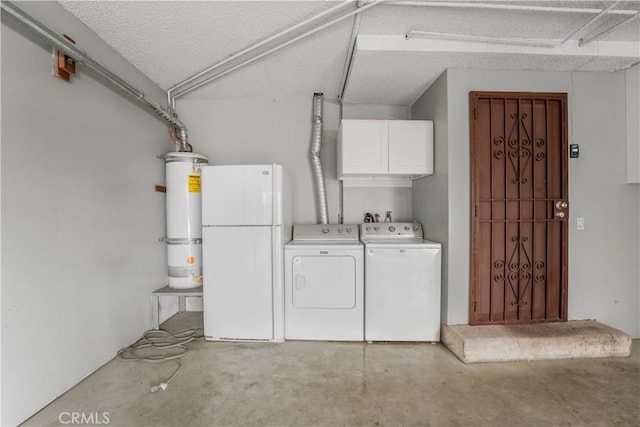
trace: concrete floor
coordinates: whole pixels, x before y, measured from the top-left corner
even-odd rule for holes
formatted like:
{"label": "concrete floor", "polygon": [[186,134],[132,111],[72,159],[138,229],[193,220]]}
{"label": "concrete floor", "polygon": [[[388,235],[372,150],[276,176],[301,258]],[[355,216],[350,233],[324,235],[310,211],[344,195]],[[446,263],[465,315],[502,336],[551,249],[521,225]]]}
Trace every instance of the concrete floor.
{"label": "concrete floor", "polygon": [[[321,342],[251,343],[207,342],[200,340],[190,344],[190,352],[184,357],[182,370],[165,391],[150,393],[149,388],[168,376],[174,368],[174,363],[154,364],[113,360],[66,393],[26,422],[26,426],[60,425],[59,416],[62,412],[108,413],[110,426],[212,426],[217,425],[330,426],[337,425],[512,426],[570,425],[637,426],[640,422],[640,342],[635,340],[630,358],[491,363],[465,365],[441,344],[380,344]],[[190,318],[173,317],[167,325],[168,329],[179,328],[195,318],[189,312]]]}

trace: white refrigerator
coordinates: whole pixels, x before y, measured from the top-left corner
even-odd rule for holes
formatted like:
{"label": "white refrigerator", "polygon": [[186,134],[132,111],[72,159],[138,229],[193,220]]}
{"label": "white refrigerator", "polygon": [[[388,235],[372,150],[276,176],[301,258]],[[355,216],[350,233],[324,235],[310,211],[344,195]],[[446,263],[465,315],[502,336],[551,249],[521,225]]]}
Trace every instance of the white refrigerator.
{"label": "white refrigerator", "polygon": [[284,341],[284,301],[283,246],[291,237],[291,218],[290,187],[288,176],[281,165],[266,165],[207,166],[202,168],[201,177],[202,199],[202,222],[204,335],[206,340],[251,340]]}

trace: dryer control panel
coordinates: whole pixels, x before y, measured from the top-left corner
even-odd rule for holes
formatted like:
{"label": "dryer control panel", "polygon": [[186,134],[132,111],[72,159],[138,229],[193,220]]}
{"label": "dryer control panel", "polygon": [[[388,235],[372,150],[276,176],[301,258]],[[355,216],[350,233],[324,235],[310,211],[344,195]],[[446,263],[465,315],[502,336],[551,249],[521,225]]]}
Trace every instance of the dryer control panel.
{"label": "dryer control panel", "polygon": [[293,240],[349,240],[358,241],[359,239],[358,224],[314,224],[312,225],[295,225],[293,229]]}
{"label": "dryer control panel", "polygon": [[418,238],[423,238],[423,229],[421,224],[416,222],[417,223],[364,223],[360,225],[362,238],[372,237],[381,238],[389,237]]}

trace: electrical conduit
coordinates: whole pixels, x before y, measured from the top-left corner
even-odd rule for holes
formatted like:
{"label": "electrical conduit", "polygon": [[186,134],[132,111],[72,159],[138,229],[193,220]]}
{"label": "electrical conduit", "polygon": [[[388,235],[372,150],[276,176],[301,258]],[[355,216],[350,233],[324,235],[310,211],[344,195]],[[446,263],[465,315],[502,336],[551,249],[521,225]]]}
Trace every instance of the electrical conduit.
{"label": "electrical conduit", "polygon": [[2,11],[9,14],[45,40],[57,49],[63,52],[75,61],[91,69],[103,77],[118,88],[132,96],[141,103],[151,108],[155,114],[177,129],[176,142],[181,146],[179,151],[190,151],[186,126],[179,120],[162,107],[159,103],[152,99],[148,98],[140,91],[96,61],[89,57],[86,52],[64,38],[51,30],[11,2],[7,1],[1,1],[0,6]]}

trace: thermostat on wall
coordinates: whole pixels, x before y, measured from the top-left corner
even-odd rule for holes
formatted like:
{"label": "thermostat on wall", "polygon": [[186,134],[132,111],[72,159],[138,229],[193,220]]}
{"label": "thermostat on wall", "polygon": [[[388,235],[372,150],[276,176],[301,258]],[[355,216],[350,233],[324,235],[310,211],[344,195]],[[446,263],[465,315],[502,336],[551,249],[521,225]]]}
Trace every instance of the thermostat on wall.
{"label": "thermostat on wall", "polygon": [[577,144],[570,144],[570,158],[578,158],[579,156],[579,145]]}

